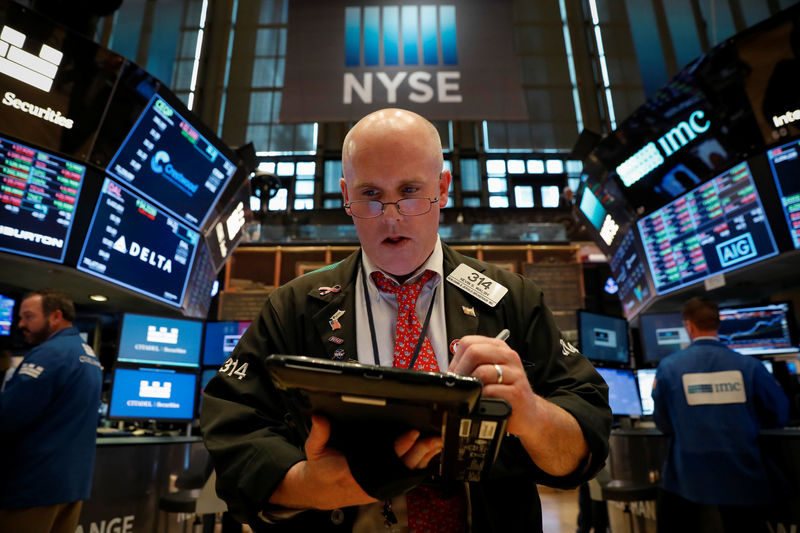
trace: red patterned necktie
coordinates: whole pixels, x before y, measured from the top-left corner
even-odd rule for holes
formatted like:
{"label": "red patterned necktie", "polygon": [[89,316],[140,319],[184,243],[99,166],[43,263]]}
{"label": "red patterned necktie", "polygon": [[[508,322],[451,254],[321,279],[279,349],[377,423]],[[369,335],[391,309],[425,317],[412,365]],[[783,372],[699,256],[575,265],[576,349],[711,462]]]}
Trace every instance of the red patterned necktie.
{"label": "red patterned necktie", "polygon": [[[381,291],[396,294],[398,313],[395,334],[395,342],[393,366],[400,368],[408,368],[416,345],[422,332],[422,326],[417,316],[416,309],[416,303],[423,286],[436,274],[432,271],[427,269],[416,282],[403,285],[399,285],[379,272],[372,272],[372,279]],[[427,336],[422,345],[413,369],[427,371],[438,372],[439,370],[433,348]]]}
{"label": "red patterned necktie", "polygon": [[[466,511],[466,500],[464,492],[460,491],[447,498],[443,498],[439,490],[433,487],[422,485],[413,489],[406,494],[407,504],[408,527],[410,533],[462,533],[467,530]],[[379,272],[372,272],[372,279],[381,291],[397,295],[398,310],[393,367],[408,368],[413,353],[423,329],[416,314],[416,301],[423,287],[434,275],[434,271],[426,270],[417,282],[404,285],[399,285]],[[439,369],[431,343],[426,335],[414,368],[418,370],[438,372]]]}

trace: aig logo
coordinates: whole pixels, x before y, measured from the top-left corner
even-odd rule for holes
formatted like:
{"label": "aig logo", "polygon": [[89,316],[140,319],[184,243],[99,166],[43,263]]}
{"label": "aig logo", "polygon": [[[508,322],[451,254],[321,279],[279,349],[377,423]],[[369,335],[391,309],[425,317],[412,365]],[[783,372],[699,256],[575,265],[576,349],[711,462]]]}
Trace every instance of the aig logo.
{"label": "aig logo", "polygon": [[406,5],[400,6],[345,7],[345,68],[357,69],[361,72],[345,72],[343,80],[343,103],[352,104],[355,96],[362,103],[372,103],[375,98],[391,103],[405,100],[415,103],[426,103],[434,100],[440,103],[457,103],[462,101],[460,90],[460,72],[452,69],[431,69],[430,67],[455,67],[458,63],[456,24],[456,10],[454,5]]}
{"label": "aig logo", "polygon": [[726,267],[745,260],[755,257],[757,252],[753,239],[750,233],[746,233],[739,236],[716,245],[716,250],[722,267]]}

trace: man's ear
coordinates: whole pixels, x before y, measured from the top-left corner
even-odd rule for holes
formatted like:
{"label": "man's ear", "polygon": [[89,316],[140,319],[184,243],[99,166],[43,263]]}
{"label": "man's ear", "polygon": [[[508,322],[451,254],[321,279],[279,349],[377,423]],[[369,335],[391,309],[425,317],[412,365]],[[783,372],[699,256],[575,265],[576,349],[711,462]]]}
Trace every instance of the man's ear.
{"label": "man's ear", "polygon": [[439,191],[439,207],[443,208],[447,205],[449,189],[452,178],[451,174],[449,170],[445,170],[440,174]]}

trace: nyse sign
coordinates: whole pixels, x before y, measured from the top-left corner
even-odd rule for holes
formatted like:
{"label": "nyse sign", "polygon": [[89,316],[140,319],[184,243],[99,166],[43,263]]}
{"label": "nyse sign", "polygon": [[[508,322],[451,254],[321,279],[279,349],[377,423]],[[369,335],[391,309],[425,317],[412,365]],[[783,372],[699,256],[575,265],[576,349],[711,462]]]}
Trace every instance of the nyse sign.
{"label": "nyse sign", "polygon": [[365,72],[359,80],[357,73],[344,73],[344,85],[343,103],[350,104],[354,102],[354,96],[363,103],[372,103],[376,91],[382,91],[381,100],[391,104],[397,104],[399,89],[406,89],[401,93],[407,101],[418,103],[427,103],[433,101],[440,103],[459,103],[463,100],[460,91],[460,73],[456,71],[441,71],[434,73],[419,71],[410,73],[402,71],[391,77],[389,73],[383,72],[374,73],[374,78],[379,83],[373,84],[373,72]]}

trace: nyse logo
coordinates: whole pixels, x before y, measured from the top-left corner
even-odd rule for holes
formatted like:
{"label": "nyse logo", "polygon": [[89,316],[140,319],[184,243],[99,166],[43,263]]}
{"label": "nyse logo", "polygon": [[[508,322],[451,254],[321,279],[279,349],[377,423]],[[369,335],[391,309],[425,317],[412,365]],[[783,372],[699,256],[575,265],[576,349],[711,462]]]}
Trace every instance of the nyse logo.
{"label": "nyse logo", "polygon": [[139,396],[143,398],[148,398],[169,399],[171,395],[171,384],[169,381],[162,384],[158,381],[154,381],[151,383],[146,380],[141,380],[139,385]]}
{"label": "nyse logo", "polygon": [[26,35],[8,26],[3,26],[0,32],[0,72],[41,90],[49,93],[63,56],[62,52],[42,43],[38,57],[22,49],[26,39]]}
{"label": "nyse logo", "polygon": [[716,245],[716,250],[722,267],[726,267],[754,257],[758,254],[752,237],[750,233],[746,233],[742,235]]}
{"label": "nyse logo", "polygon": [[179,329],[177,328],[157,327],[154,325],[148,325],[146,338],[148,342],[152,342],[168,344],[178,344]]}
{"label": "nyse logo", "polygon": [[[356,97],[363,103],[372,103],[377,93],[379,97],[385,96],[386,103],[395,103],[403,99],[415,103],[427,103],[435,99],[438,103],[458,103],[462,101],[460,90],[460,72],[451,68],[458,64],[456,32],[456,11],[454,5],[385,6],[345,7],[345,66],[349,69],[357,68],[358,72],[345,72],[343,79],[343,102],[350,105]],[[417,66],[432,67],[446,67],[432,72],[430,68],[426,70],[414,70]]]}

